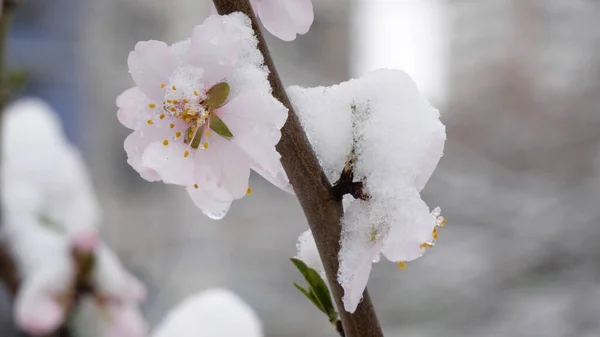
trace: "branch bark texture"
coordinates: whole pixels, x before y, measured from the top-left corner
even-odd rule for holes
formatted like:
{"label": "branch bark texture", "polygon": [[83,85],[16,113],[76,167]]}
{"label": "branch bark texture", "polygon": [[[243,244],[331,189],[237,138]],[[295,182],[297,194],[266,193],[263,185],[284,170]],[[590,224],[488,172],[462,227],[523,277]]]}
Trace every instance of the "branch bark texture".
{"label": "branch bark texture", "polygon": [[341,201],[335,199],[331,192],[331,186],[320,165],[301,126],[300,122],[285,91],[283,84],[279,76],[251,6],[249,0],[213,0],[219,14],[223,15],[235,12],[242,12],[251,18],[253,28],[258,39],[258,47],[264,57],[265,63],[270,72],[269,81],[273,90],[273,96],[281,102],[289,111],[288,119],[282,130],[282,138],[276,148],[282,156],[281,161],[288,176],[307,219],[317,245],[343,326],[346,337],[378,337],[383,336],[376,314],[366,290],[362,301],[355,312],[351,314],[345,311],[341,299],[343,294],[343,290],[337,281],[338,266],[338,256],[341,227],[340,222],[343,212]]}

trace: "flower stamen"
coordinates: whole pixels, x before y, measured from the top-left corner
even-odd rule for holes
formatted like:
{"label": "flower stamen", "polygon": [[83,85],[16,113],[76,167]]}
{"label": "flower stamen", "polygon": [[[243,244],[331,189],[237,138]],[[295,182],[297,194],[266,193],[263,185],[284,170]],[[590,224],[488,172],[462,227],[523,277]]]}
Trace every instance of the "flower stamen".
{"label": "flower stamen", "polygon": [[420,245],[421,250],[422,249],[427,248],[432,248],[434,247],[434,243],[432,242],[425,242]]}

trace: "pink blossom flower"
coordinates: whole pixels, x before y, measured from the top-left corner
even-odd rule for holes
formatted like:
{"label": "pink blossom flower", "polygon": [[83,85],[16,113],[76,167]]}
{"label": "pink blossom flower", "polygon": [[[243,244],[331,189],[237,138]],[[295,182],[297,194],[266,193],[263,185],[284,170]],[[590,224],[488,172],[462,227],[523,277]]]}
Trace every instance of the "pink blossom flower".
{"label": "pink blossom flower", "polygon": [[271,95],[262,56],[256,48],[257,42],[247,17],[238,12],[227,16],[212,16],[194,29],[191,39],[171,45],[158,41],[138,42],[128,58],[128,65],[136,87],[127,90],[117,98],[118,118],[123,125],[134,130],[124,143],[129,163],[146,180],[186,186],[189,194],[197,206],[211,218],[220,219],[226,214],[232,202],[252,192],[247,185],[251,168],[282,189],[291,190],[275,147],[281,136],[280,130],[287,118],[287,109]]}
{"label": "pink blossom flower", "polygon": [[252,5],[264,26],[269,32],[284,41],[291,41],[295,39],[297,34],[306,34],[313,22],[314,18],[313,6],[311,0],[251,0]]}
{"label": "pink blossom flower", "polygon": [[[265,28],[272,34],[282,40],[287,41],[293,41],[298,34],[302,35],[308,32],[313,22],[314,18],[313,6],[311,0],[250,0],[256,16],[260,18]],[[212,14],[217,14],[216,8],[212,6]]]}

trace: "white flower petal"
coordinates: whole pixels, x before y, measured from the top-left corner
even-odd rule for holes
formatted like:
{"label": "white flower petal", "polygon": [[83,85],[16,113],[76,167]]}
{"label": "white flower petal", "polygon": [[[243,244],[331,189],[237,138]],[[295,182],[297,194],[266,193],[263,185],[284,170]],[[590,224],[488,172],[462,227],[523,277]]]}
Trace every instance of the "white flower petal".
{"label": "white flower petal", "polygon": [[341,284],[344,290],[344,295],[342,299],[345,310],[351,313],[355,311],[363,296],[364,291],[367,285],[371,270],[373,261],[375,260],[381,248],[379,244],[373,244],[370,248],[356,250],[356,255],[351,258],[342,256],[340,262],[340,274],[344,269],[344,273],[351,273],[343,276],[346,278]]}
{"label": "white flower petal", "polygon": [[196,171],[196,182],[200,185],[209,183],[225,190],[230,194],[232,200],[239,199],[246,195],[248,187],[248,183],[250,172],[250,161],[247,155],[233,143],[218,135],[213,132],[210,136],[203,137],[203,141],[208,144],[208,149],[197,151],[194,161],[200,167]]}
{"label": "white flower petal", "polygon": [[254,90],[243,93],[232,100],[222,107],[218,109],[217,113],[222,120],[226,123],[234,135],[249,133],[253,135],[270,135],[274,145],[279,141],[280,135],[279,131],[286,122],[288,115],[287,109],[268,92],[257,90]]}
{"label": "white flower petal", "polygon": [[423,249],[419,247],[424,242],[432,240],[432,233],[436,224],[434,217],[430,214],[430,210],[423,200],[417,195],[399,204],[397,210],[391,213],[389,218],[390,230],[383,243],[382,250],[383,255],[389,260],[396,262],[413,260],[423,255]]}
{"label": "white flower petal", "polygon": [[303,34],[307,33],[314,20],[314,14],[311,0],[254,0],[253,5],[255,6],[262,23],[269,32],[284,41],[291,41],[295,39],[297,34]]}
{"label": "white flower petal", "polygon": [[153,112],[147,107],[151,102],[145,94],[137,87],[133,87],[124,91],[122,94],[117,97],[116,104],[119,109],[117,115],[118,120],[125,126],[130,129],[136,129],[141,123],[145,123],[147,119],[151,118]]}
{"label": "white flower petal", "polygon": [[191,40],[189,62],[192,64],[205,70],[204,76],[204,80],[207,89],[226,78],[233,70],[237,62],[241,52],[242,45],[241,38],[242,34],[239,29],[239,26],[233,22],[228,17],[213,15],[205,20],[203,24],[194,28]]}
{"label": "white flower petal", "polygon": [[378,209],[374,209],[369,201],[356,200],[349,204],[342,219],[341,246],[339,256],[340,263],[338,277],[338,281],[344,290],[343,300],[345,309],[349,312],[354,312],[361,299],[369,277],[373,261],[377,259],[381,249],[381,242],[386,233],[386,226],[381,220],[383,214]]}
{"label": "white flower petal", "polygon": [[93,282],[98,292],[118,302],[127,302],[138,303],[144,300],[146,296],[146,291],[144,285],[125,269],[114,252],[105,244],[101,244],[96,251],[96,269],[93,276]]}
{"label": "white flower petal", "polygon": [[[213,189],[205,187],[206,183],[199,185],[197,188],[193,186],[187,188],[188,193],[198,208],[200,208],[204,214],[213,219],[217,220],[223,218],[227,213],[231,205],[233,200],[229,197],[229,193],[222,191],[218,193]],[[218,199],[219,194],[224,198],[222,200]]]}
{"label": "white flower petal", "polygon": [[251,164],[251,168],[260,175],[272,184],[286,192],[291,194],[295,194],[293,187],[290,182],[280,162],[279,166],[274,174],[264,169],[263,166],[257,163],[253,162]]}
{"label": "white flower petal", "polygon": [[133,132],[124,140],[124,148],[128,157],[127,161],[141,176],[143,178],[149,181],[160,181],[161,178],[156,171],[143,165],[142,161],[142,157],[147,146],[151,143],[157,140],[144,136],[145,134],[141,132]]}
{"label": "white flower petal", "polygon": [[160,85],[166,84],[177,63],[175,57],[166,43],[159,41],[152,40],[138,42],[135,46],[134,51],[130,52],[128,59],[128,67],[134,81],[144,94],[150,98],[157,101],[162,101],[165,91]]}
{"label": "white flower petal", "polygon": [[147,168],[154,170],[161,178],[165,183],[185,186],[189,186],[194,183],[193,170],[193,159],[184,157],[184,154],[188,147],[184,143],[172,141],[167,147],[161,142],[155,142],[146,147],[142,156],[142,165]]}

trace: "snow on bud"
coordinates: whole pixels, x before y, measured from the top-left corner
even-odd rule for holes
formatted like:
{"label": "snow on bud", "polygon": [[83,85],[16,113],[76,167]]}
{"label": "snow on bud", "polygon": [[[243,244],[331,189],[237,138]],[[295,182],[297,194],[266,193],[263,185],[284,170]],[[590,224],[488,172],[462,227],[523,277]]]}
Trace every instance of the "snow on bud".
{"label": "snow on bud", "polygon": [[249,18],[239,12],[226,16],[210,16],[203,24],[196,27],[190,39],[169,46],[161,41],[138,42],[128,58],[128,65],[136,87],[127,90],[117,98],[119,122],[134,131],[125,141],[124,146],[128,156],[128,162],[144,179],[185,186],[192,200],[205,214],[214,219],[224,217],[233,201],[249,194],[248,182],[251,168],[282,189],[290,191],[290,186],[280,162],[280,156],[275,147],[281,136],[280,130],[287,118],[287,109],[272,96],[261,54],[257,48],[257,41],[252,30]]}
{"label": "snow on bud", "polygon": [[262,324],[254,311],[241,299],[229,290],[216,288],[203,291],[186,299],[172,310],[168,314],[152,333],[151,337],[194,337],[198,336],[209,337],[234,336],[239,337],[263,337]]}
{"label": "snow on bud", "polygon": [[[42,100],[30,98],[19,100],[7,108],[3,122],[2,145],[3,169],[2,202],[8,217],[13,218],[31,217],[30,222],[43,218],[43,223],[57,231],[66,234],[81,251],[92,251],[98,241],[98,228],[101,217],[100,207],[93,191],[89,175],[79,151],[65,138],[58,115]],[[7,226],[6,230],[9,234],[20,229]]]}
{"label": "snow on bud", "polygon": [[[20,329],[34,335],[48,334],[58,328],[66,318],[65,307],[72,295],[78,265],[83,270],[88,266],[95,266],[92,277],[93,287],[101,293],[102,297],[118,303],[137,303],[145,297],[144,286],[123,268],[115,255],[100,240],[97,229],[100,221],[100,210],[83,161],[78,151],[65,138],[58,117],[45,102],[37,99],[26,99],[18,101],[7,108],[3,122],[3,161],[2,179],[3,229],[11,252],[18,266],[22,282],[15,299],[15,320]],[[92,254],[95,258],[95,264],[91,265],[77,259]]]}
{"label": "snow on bud", "polygon": [[442,226],[445,222],[437,208],[432,213],[419,194],[433,172],[442,154],[445,140],[445,128],[439,119],[439,112],[428,103],[419,92],[414,83],[404,72],[393,70],[378,70],[364,76],[332,87],[307,89],[296,87],[289,88],[288,92],[314,149],[331,183],[338,180],[343,169],[350,164],[354,180],[362,183],[362,200],[354,200],[344,203],[345,213],[342,222],[340,261],[338,281],[344,289],[343,303],[347,311],[354,312],[361,299],[369,277],[372,263],[378,261],[381,253],[389,260],[396,262],[401,269],[406,268],[406,262],[420,257],[427,248],[432,248],[438,236],[437,226]]}
{"label": "snow on bud", "polygon": [[311,231],[310,229],[301,234],[298,239],[297,246],[297,253],[296,258],[302,261],[309,267],[316,270],[325,281],[326,277],[324,268]]}

